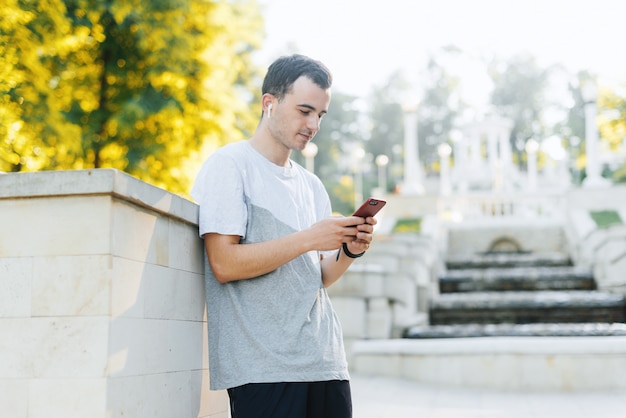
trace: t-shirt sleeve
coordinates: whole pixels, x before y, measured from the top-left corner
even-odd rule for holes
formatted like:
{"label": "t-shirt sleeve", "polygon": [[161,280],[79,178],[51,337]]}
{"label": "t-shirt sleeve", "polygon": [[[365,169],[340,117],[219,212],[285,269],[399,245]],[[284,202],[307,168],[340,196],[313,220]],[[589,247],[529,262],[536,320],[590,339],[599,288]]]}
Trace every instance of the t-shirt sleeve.
{"label": "t-shirt sleeve", "polygon": [[199,233],[201,237],[207,233],[217,233],[227,235],[238,235],[245,238],[247,218],[247,208],[243,180],[239,169],[235,161],[231,157],[214,155],[203,164],[192,189],[191,195],[199,205]]}

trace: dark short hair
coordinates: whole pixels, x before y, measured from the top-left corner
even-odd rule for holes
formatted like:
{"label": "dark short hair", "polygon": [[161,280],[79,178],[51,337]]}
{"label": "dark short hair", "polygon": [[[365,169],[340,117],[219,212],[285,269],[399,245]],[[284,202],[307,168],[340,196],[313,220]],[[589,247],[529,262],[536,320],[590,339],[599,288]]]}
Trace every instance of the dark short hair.
{"label": "dark short hair", "polygon": [[262,94],[268,93],[280,100],[290,91],[295,81],[302,76],[306,76],[318,86],[325,90],[330,88],[332,84],[332,76],[328,68],[321,62],[300,54],[292,54],[294,55],[280,57],[269,66],[268,71],[264,79],[262,87]]}

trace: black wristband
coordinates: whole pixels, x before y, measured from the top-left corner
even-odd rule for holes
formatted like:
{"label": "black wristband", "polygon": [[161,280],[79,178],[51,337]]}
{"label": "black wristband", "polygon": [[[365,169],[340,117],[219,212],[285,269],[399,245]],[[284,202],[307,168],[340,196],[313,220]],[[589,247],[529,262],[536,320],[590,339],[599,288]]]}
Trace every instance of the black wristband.
{"label": "black wristband", "polygon": [[343,243],[343,250],[346,255],[350,258],[354,258],[352,259],[358,258],[364,255],[365,253],[365,251],[361,252],[363,253],[355,254],[351,253],[348,249],[347,243]]}

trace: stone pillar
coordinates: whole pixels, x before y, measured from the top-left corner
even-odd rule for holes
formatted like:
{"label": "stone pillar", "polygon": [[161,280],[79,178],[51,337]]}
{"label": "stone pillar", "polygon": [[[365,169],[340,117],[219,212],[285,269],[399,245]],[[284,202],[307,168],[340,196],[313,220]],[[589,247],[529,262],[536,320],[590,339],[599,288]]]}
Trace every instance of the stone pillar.
{"label": "stone pillar", "polygon": [[450,157],[452,149],[448,143],[441,143],[438,148],[438,154],[440,158],[440,193],[442,196],[446,196],[450,195],[451,191],[450,168]]}
{"label": "stone pillar", "polygon": [[525,148],[527,155],[527,189],[532,192],[536,190],[537,182],[537,154],[539,147],[538,141],[531,139],[527,141]]}
{"label": "stone pillar", "polygon": [[482,159],[481,150],[481,137],[480,132],[475,129],[469,130],[470,142],[470,165],[473,167],[480,167]]}
{"label": "stone pillar", "polygon": [[505,173],[509,171],[510,167],[512,167],[513,159],[510,140],[510,136],[513,123],[514,122],[510,121],[503,129],[499,134],[499,142],[500,156],[505,168]]}
{"label": "stone pillar", "polygon": [[422,174],[421,165],[419,159],[418,136],[418,116],[416,108],[407,108],[404,112],[404,183],[402,189],[402,193],[407,195],[421,194],[425,191],[422,182]]}
{"label": "stone pillar", "polygon": [[455,162],[454,173],[455,183],[459,192],[463,193],[468,190],[468,181],[467,177],[468,163],[468,145],[466,136],[461,136],[454,144],[454,150]]}
{"label": "stone pillar", "polygon": [[498,147],[498,132],[496,126],[486,126],[487,148],[490,180],[494,190],[498,190],[502,184],[501,177],[501,168],[500,157]]}
{"label": "stone pillar", "polygon": [[209,391],[208,382],[206,320],[204,305],[203,246],[197,231],[197,205],[116,170],[104,169],[7,174],[0,176],[0,378],[0,416],[15,418],[102,418],[126,416],[135,418],[178,417],[193,418],[226,417],[229,411],[226,391]]}
{"label": "stone pillar", "polygon": [[511,185],[510,181],[512,161],[512,155],[510,145],[509,138],[513,123],[511,120],[497,116],[491,116],[482,122],[483,128],[488,140],[488,148],[489,170],[494,190],[509,189]]}
{"label": "stone pillar", "polygon": [[585,101],[584,105],[585,119],[585,135],[586,157],[586,177],[583,182],[583,187],[600,187],[607,186],[611,183],[601,176],[601,167],[599,159],[599,137],[596,119],[597,115],[597,92],[596,87],[591,81],[582,86],[582,93]]}

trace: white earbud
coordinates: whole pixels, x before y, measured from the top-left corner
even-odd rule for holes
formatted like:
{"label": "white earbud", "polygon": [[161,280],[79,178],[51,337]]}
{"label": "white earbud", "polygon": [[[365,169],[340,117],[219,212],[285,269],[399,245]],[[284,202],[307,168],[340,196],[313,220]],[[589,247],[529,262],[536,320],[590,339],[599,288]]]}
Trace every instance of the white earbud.
{"label": "white earbud", "polygon": [[271,116],[271,112],[272,106],[271,102],[268,106],[267,115],[269,119]]}

